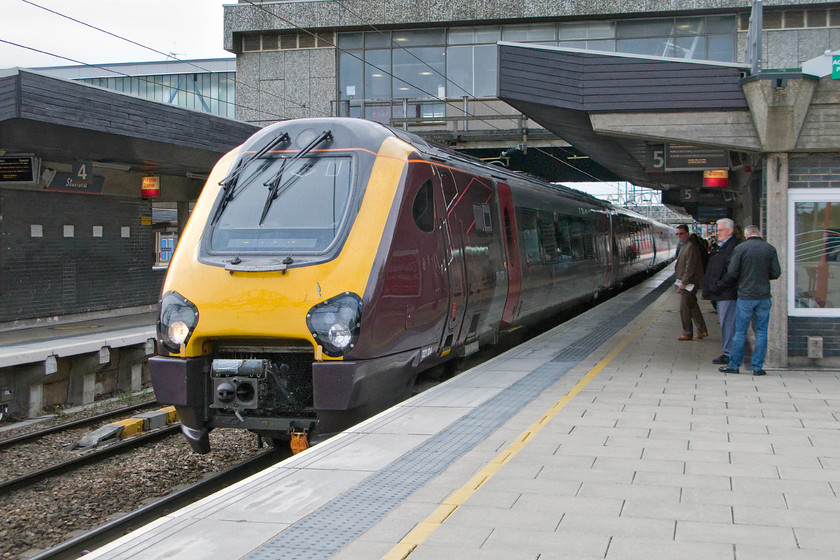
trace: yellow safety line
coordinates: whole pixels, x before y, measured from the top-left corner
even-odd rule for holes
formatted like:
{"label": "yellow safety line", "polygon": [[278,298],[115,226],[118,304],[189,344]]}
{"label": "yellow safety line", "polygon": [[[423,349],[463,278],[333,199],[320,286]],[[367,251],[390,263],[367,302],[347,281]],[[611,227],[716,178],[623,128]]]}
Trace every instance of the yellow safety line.
{"label": "yellow safety line", "polygon": [[[568,403],[646,327],[651,323],[658,313],[653,313],[629,334],[603,359],[584,375],[582,379],[562,398],[558,401],[512,443],[463,486],[449,495],[437,509],[424,520],[418,524],[384,556],[381,560],[404,560],[423,542],[442,525],[444,521],[462,505],[482,486],[494,476],[499,470],[522,450]],[[657,311],[661,310],[663,303]]]}

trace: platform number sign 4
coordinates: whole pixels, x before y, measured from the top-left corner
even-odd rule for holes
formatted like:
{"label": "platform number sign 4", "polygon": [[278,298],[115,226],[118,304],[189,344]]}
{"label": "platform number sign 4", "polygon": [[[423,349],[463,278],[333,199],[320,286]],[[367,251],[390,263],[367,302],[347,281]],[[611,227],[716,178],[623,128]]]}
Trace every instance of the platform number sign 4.
{"label": "platform number sign 4", "polygon": [[93,183],[92,174],[92,162],[84,160],[77,160],[73,162],[72,173],[74,184],[86,184],[88,185]]}

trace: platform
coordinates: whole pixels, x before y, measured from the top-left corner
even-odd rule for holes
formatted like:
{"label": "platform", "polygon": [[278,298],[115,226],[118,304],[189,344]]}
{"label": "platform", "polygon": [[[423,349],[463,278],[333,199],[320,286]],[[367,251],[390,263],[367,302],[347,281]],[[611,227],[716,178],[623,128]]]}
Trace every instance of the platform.
{"label": "platform", "polygon": [[0,330],[0,367],[7,367],[47,360],[50,356],[62,357],[98,351],[103,347],[117,348],[137,344],[154,343],[155,333],[156,310],[142,310],[136,312],[66,323],[44,324],[17,329]]}
{"label": "platform", "polygon": [[836,559],[840,548],[840,375],[837,371],[768,370],[766,377],[721,374],[710,361],[721,353],[717,318],[703,301],[710,337],[701,341],[679,342],[678,297],[671,286],[671,269],[570,321],[251,478],[159,520],[89,554],[85,559],[342,559],[596,559]]}
{"label": "platform", "polygon": [[[39,418],[48,406],[80,406],[92,404],[102,395],[96,391],[98,384],[104,392],[136,392],[141,390],[143,382],[143,369],[147,358],[155,353],[155,324],[157,311],[144,308],[133,308],[73,322],[58,321],[27,325],[21,328],[0,328],[0,408],[19,418]],[[108,383],[99,383],[96,376],[102,372]],[[58,387],[57,389],[44,389],[49,386]]]}

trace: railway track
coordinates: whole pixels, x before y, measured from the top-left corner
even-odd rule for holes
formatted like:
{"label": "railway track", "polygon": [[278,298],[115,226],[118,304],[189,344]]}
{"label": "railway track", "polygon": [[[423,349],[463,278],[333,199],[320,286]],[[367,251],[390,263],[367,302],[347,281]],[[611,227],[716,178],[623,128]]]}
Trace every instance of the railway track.
{"label": "railway track", "polygon": [[54,465],[44,468],[4,481],[0,482],[0,494],[26,488],[40,482],[48,477],[61,475],[86,465],[90,465],[108,458],[137,449],[138,447],[171,435],[180,433],[180,424],[174,424],[163,428],[108,445],[102,448],[88,451]]}
{"label": "railway track", "polygon": [[34,441],[46,436],[67,430],[88,427],[99,423],[126,415],[147,408],[152,408],[158,404],[153,400],[124,407],[87,417],[57,424],[43,429],[32,431],[18,435],[14,435],[4,439],[0,439],[0,451],[17,445]]}
{"label": "railway track", "polygon": [[60,544],[33,557],[28,560],[54,560],[75,559],[89,550],[102,546],[143,525],[233,484],[288,457],[289,452],[279,452],[272,449],[255,456],[239,464],[217,473],[132,512]]}

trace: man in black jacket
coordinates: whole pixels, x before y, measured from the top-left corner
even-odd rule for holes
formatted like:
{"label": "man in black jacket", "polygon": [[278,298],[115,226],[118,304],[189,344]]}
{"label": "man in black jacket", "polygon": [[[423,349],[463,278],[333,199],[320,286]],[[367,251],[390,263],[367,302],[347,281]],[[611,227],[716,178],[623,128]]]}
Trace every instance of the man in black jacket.
{"label": "man in black jacket", "polygon": [[721,331],[721,337],[722,355],[711,362],[715,364],[728,365],[735,328],[737,285],[734,279],[726,277],[726,273],[734,248],[740,242],[734,235],[734,222],[730,219],[724,218],[717,221],[715,233],[717,242],[711,249],[704,279],[704,287],[703,298],[715,302]]}
{"label": "man in black jacket", "polygon": [[780,277],[781,270],[776,249],[761,238],[761,233],[757,226],[751,225],[745,228],[746,240],[734,249],[726,275],[737,280],[736,325],[728,365],[718,369],[724,373],[738,373],[743,357],[745,340],[750,321],[754,320],[755,344],[751,360],[753,375],[765,375],[763,364],[766,352],[769,317],[771,306],[770,281]]}

